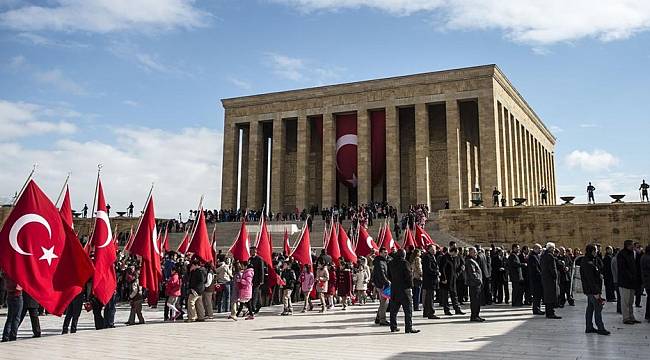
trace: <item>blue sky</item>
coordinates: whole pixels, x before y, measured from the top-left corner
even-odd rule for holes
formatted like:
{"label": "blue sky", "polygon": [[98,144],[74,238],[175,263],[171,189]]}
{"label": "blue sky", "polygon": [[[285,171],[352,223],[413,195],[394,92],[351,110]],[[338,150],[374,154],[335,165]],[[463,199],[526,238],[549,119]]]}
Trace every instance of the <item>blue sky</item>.
{"label": "blue sky", "polygon": [[39,162],[38,181],[54,199],[68,171],[72,171],[73,208],[92,202],[96,164],[104,163],[103,176],[108,200],[117,210],[132,201],[141,205],[152,180],[156,182],[159,214],[169,216],[195,206],[200,194],[205,194],[208,207],[218,207],[219,199],[223,113],[220,98],[492,63],[496,62],[557,137],[556,166],[559,195],[577,195],[582,201],[587,180],[593,181],[597,189],[597,200],[606,201],[606,194],[623,192],[636,200],[639,181],[649,175],[645,146],[648,118],[645,108],[650,80],[650,6],[640,2],[601,1],[597,6],[588,1],[575,1],[568,6],[561,1],[395,0],[266,0],[234,1],[132,0],[128,1],[82,0],[19,1],[0,0],[0,200],[5,200],[19,188],[32,163]]}

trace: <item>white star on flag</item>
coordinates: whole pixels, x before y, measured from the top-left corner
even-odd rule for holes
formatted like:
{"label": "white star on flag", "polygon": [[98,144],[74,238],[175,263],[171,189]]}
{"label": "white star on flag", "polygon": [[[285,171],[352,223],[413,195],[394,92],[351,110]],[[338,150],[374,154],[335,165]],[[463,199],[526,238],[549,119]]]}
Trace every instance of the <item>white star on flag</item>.
{"label": "white star on flag", "polygon": [[47,249],[41,246],[43,253],[43,255],[38,259],[41,260],[46,260],[50,266],[53,259],[57,258],[59,257],[55,254],[54,253],[54,246],[50,247],[52,248]]}

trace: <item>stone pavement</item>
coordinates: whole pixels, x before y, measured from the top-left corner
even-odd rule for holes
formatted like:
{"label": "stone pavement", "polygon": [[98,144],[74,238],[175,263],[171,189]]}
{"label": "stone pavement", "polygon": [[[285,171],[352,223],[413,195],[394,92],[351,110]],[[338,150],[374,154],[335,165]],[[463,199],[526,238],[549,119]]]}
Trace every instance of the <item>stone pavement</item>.
{"label": "stone pavement", "polygon": [[[423,320],[420,313],[415,318],[415,327],[423,331],[418,334],[391,334],[387,328],[373,325],[375,305],[356,306],[346,311],[337,309],[324,314],[313,312],[286,317],[278,316],[280,307],[266,308],[255,320],[234,322],[226,319],[220,313],[218,319],[202,323],[162,323],[162,308],[145,310],[146,325],[126,327],[122,325],[128,314],[128,308],[120,306],[116,318],[117,328],[100,331],[93,330],[92,313],[82,312],[78,334],[59,335],[62,319],[52,316],[41,317],[43,338],[32,340],[28,318],[23,324],[17,342],[0,344],[0,359],[215,359],[253,359],[257,358],[322,359],[549,359],[650,359],[650,324],[646,322],[632,326],[623,326],[620,315],[615,314],[615,304],[607,304],[604,313],[605,324],[612,333],[609,337],[584,333],[584,315],[585,301],[580,297],[576,306],[557,310],[563,320],[548,320],[543,317],[533,317],[529,308],[514,309],[507,305],[496,305],[485,308],[481,315],[488,320],[483,323],[468,323],[468,315],[443,317],[439,320]],[[637,319],[643,319],[643,309],[635,309]],[[0,322],[4,324],[6,309],[0,311]],[[399,323],[403,331],[402,317]]]}

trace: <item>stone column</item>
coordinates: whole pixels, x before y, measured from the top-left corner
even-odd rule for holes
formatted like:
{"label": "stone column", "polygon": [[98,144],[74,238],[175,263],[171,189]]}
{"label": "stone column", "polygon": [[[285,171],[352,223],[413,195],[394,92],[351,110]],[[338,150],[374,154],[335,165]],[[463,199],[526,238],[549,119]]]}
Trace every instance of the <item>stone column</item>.
{"label": "stone column", "polygon": [[457,100],[450,100],[446,102],[446,109],[447,153],[448,175],[448,198],[450,209],[456,209],[463,208],[462,199],[462,195],[460,165],[460,120]]}
{"label": "stone column", "polygon": [[357,112],[357,186],[357,190],[358,204],[368,204],[371,200],[371,161],[370,146],[371,142],[370,121],[368,111],[364,106],[360,106]]}
{"label": "stone column", "polygon": [[495,102],[493,96],[487,96],[478,98],[479,133],[480,155],[480,183],[485,202],[483,203],[487,207],[493,207],[491,194],[494,188],[501,189],[501,179],[500,175],[501,171],[500,141],[499,132],[498,118],[495,114]]}
{"label": "stone column", "polygon": [[298,116],[297,123],[297,149],[296,172],[297,176],[296,181],[296,208],[301,210],[306,208],[310,205],[307,203],[308,193],[307,180],[309,177],[308,171],[310,142],[310,124],[308,119],[305,115],[305,111],[301,111]]}
{"label": "stone column", "polygon": [[388,104],[385,109],[386,115],[386,191],[388,203],[393,206],[399,211],[401,207],[400,186],[400,181],[399,130],[397,112],[397,108],[392,104]]}
{"label": "stone column", "polygon": [[528,165],[527,160],[528,162],[527,153],[527,139],[526,134],[527,132],[524,127],[520,124],[521,149],[522,165],[522,196],[530,201],[530,197],[528,191],[529,187],[528,178]]}
{"label": "stone column", "polygon": [[554,153],[551,153],[551,181],[552,185],[551,190],[552,188],[551,194],[552,192],[552,198],[551,200],[554,205],[556,204],[556,196],[557,198],[556,191],[556,185],[555,168]]}
{"label": "stone column", "polygon": [[335,119],[330,110],[326,108],[323,114],[323,148],[322,171],[322,207],[329,207],[334,205],[336,200],[336,166],[335,168],[336,140]]}
{"label": "stone column", "polygon": [[266,159],[262,159],[264,153],[263,149],[264,139],[260,128],[261,124],[255,119],[250,122],[248,142],[248,148],[249,148],[247,172],[242,171],[242,176],[248,176],[247,197],[247,207],[251,209],[260,209],[264,201],[263,196],[264,197],[262,189],[263,169],[262,163]]}
{"label": "stone column", "polygon": [[513,203],[512,199],[516,196],[516,181],[515,168],[513,163],[514,159],[514,154],[515,150],[513,146],[513,142],[512,125],[511,116],[506,109],[505,114],[506,127],[507,133],[508,155],[508,163],[507,172],[509,179],[510,188],[509,193],[508,204],[512,205]]}
{"label": "stone column", "polygon": [[272,148],[271,165],[272,163],[271,178],[271,201],[270,208],[272,212],[277,213],[275,212],[285,211],[284,196],[284,171],[283,173],[286,150],[286,135],[284,121],[278,113],[274,118],[273,123]]}
{"label": "stone column", "polygon": [[415,105],[415,165],[416,187],[416,204],[429,204],[428,191],[427,193],[428,188],[426,166],[427,158],[429,155],[429,121],[427,105],[428,104],[420,103]]}
{"label": "stone column", "polygon": [[[508,160],[509,160],[508,153],[507,122],[505,118],[507,115],[507,110],[498,102],[498,115],[500,143],[500,151],[502,158],[502,169],[501,176],[502,182],[501,197],[509,201],[510,197],[510,193],[509,184],[510,182]],[[504,117],[504,112],[506,113]]]}
{"label": "stone column", "polygon": [[[515,197],[522,197],[522,185],[521,170],[522,166],[521,161],[521,146],[520,131],[519,122],[511,115],[512,126],[512,130],[514,153],[514,172],[516,184],[516,190]],[[514,206],[514,200],[513,203]]]}
{"label": "stone column", "polygon": [[221,209],[234,209],[237,204],[237,191],[238,185],[237,180],[238,166],[239,132],[235,123],[228,117],[227,111],[224,122],[223,153],[221,203]]}

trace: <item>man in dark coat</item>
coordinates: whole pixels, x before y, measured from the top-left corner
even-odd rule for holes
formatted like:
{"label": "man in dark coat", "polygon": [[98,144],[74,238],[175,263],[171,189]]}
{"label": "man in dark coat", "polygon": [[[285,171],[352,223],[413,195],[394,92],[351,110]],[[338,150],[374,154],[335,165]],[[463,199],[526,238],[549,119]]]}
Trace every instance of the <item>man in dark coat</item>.
{"label": "man in dark coat", "polygon": [[642,285],[646,292],[646,296],[645,319],[650,323],[650,245],[646,246],[644,255],[641,258],[640,263],[641,267]]}
{"label": "man in dark coat", "polygon": [[607,302],[612,302],[616,301],[615,290],[613,275],[611,267],[613,256],[613,248],[610,246],[608,246],[603,260],[603,272],[605,291]]}
{"label": "man in dark coat", "polygon": [[543,289],[541,273],[541,262],[540,258],[541,246],[538,244],[534,244],[532,251],[528,258],[528,265],[529,287],[531,289],[532,299],[532,310],[534,315],[544,315],[545,313],[541,311],[541,300],[543,296]]}
{"label": "man in dark coat", "polygon": [[475,248],[470,248],[465,267],[466,273],[467,284],[469,288],[470,305],[471,311],[470,321],[477,322],[482,322],[485,320],[479,316],[481,303],[480,301],[480,297],[482,282],[484,277],[482,273],[482,269],[477,261],[477,252]]}
{"label": "man in dark coat", "polygon": [[482,276],[483,276],[482,281],[481,291],[480,298],[481,305],[489,305],[492,303],[491,282],[490,274],[491,272],[491,265],[490,258],[486,256],[485,252],[480,245],[476,245],[475,247],[477,251],[477,258],[476,260],[481,268]]}
{"label": "man in dark coat", "polygon": [[519,253],[519,244],[513,244],[511,252],[508,258],[507,264],[508,272],[512,286],[512,306],[515,307],[523,306],[523,281],[522,266],[518,255]]}
{"label": "man in dark coat", "polygon": [[434,302],[435,296],[435,291],[438,287],[439,270],[436,258],[436,248],[433,244],[429,244],[427,250],[421,259],[422,263],[422,272],[423,270],[422,279],[423,303],[423,316],[429,319],[438,319],[439,317],[435,315]]}
{"label": "man in dark coat", "polygon": [[252,265],[254,273],[253,277],[252,288],[252,294],[251,303],[254,308],[249,310],[254,312],[252,314],[257,314],[261,308],[260,299],[261,294],[260,289],[265,282],[267,274],[267,269],[266,264],[262,258],[257,255],[256,248],[255,246],[250,246],[250,253],[249,264]]}
{"label": "man in dark coat", "polygon": [[[609,336],[610,332],[605,329],[602,319],[602,310],[605,300],[601,297],[602,291],[602,278],[601,269],[596,265],[600,262],[595,261],[596,248],[593,244],[588,244],[585,251],[586,255],[582,258],[580,266],[580,272],[583,292],[587,297],[586,320],[586,333],[596,333]],[[593,317],[596,323],[597,329],[595,329],[592,322]]]}
{"label": "man in dark coat", "polygon": [[456,282],[458,273],[457,264],[458,249],[454,247],[451,247],[446,255],[444,255],[440,263],[441,272],[440,283],[440,294],[439,294],[441,305],[443,306],[445,315],[452,315],[452,314],[449,308],[449,299],[451,296],[451,302],[456,314],[461,315],[465,314],[461,310],[458,301],[456,289]]}
{"label": "man in dark coat", "polygon": [[616,261],[618,269],[617,270],[617,275],[619,291],[621,296],[621,308],[623,316],[623,323],[629,325],[639,323],[634,317],[633,306],[635,291],[639,285],[640,279],[637,273],[637,269],[634,250],[634,242],[631,240],[624,240],[624,248],[619,251]]}
{"label": "man in dark coat", "polygon": [[390,318],[390,324],[391,332],[396,332],[400,330],[397,327],[397,314],[402,306],[404,313],[405,329],[405,333],[417,333],[421,331],[412,328],[412,307],[413,301],[412,296],[413,278],[409,263],[406,260],[406,253],[403,249],[399,249],[394,259],[388,264],[388,277],[391,283]]}
{"label": "man in dark coat", "polygon": [[376,296],[379,300],[379,306],[374,323],[384,327],[390,325],[386,319],[386,312],[388,304],[382,293],[383,288],[391,285],[391,281],[388,278],[388,254],[387,249],[382,247],[379,251],[379,255],[373,261],[372,281],[375,291]]}
{"label": "man in dark coat", "polygon": [[546,244],[546,249],[540,259],[541,267],[541,275],[543,287],[544,298],[544,302],[546,310],[546,318],[551,319],[561,319],[561,317],[555,314],[554,308],[557,307],[559,290],[557,261],[554,255],[555,248],[555,244],[551,242]]}
{"label": "man in dark coat", "polygon": [[527,306],[531,305],[532,301],[532,295],[530,290],[528,274],[528,257],[530,253],[528,246],[524,245],[521,250],[519,254],[519,258],[520,260],[523,279],[523,283],[522,284],[524,297],[523,304]]}
{"label": "man in dark coat", "polygon": [[559,307],[564,307],[564,304],[567,303],[571,306],[575,306],[574,300],[571,291],[571,277],[573,273],[573,260],[568,256],[564,247],[559,247],[559,255],[557,258],[558,262],[559,282],[560,295],[559,298]]}
{"label": "man in dark coat", "polygon": [[492,259],[493,276],[494,280],[495,290],[493,290],[495,294],[495,303],[499,304],[503,302],[505,296],[505,303],[509,303],[509,297],[508,276],[506,260],[507,260],[503,254],[503,250],[500,248],[496,248],[496,255]]}

